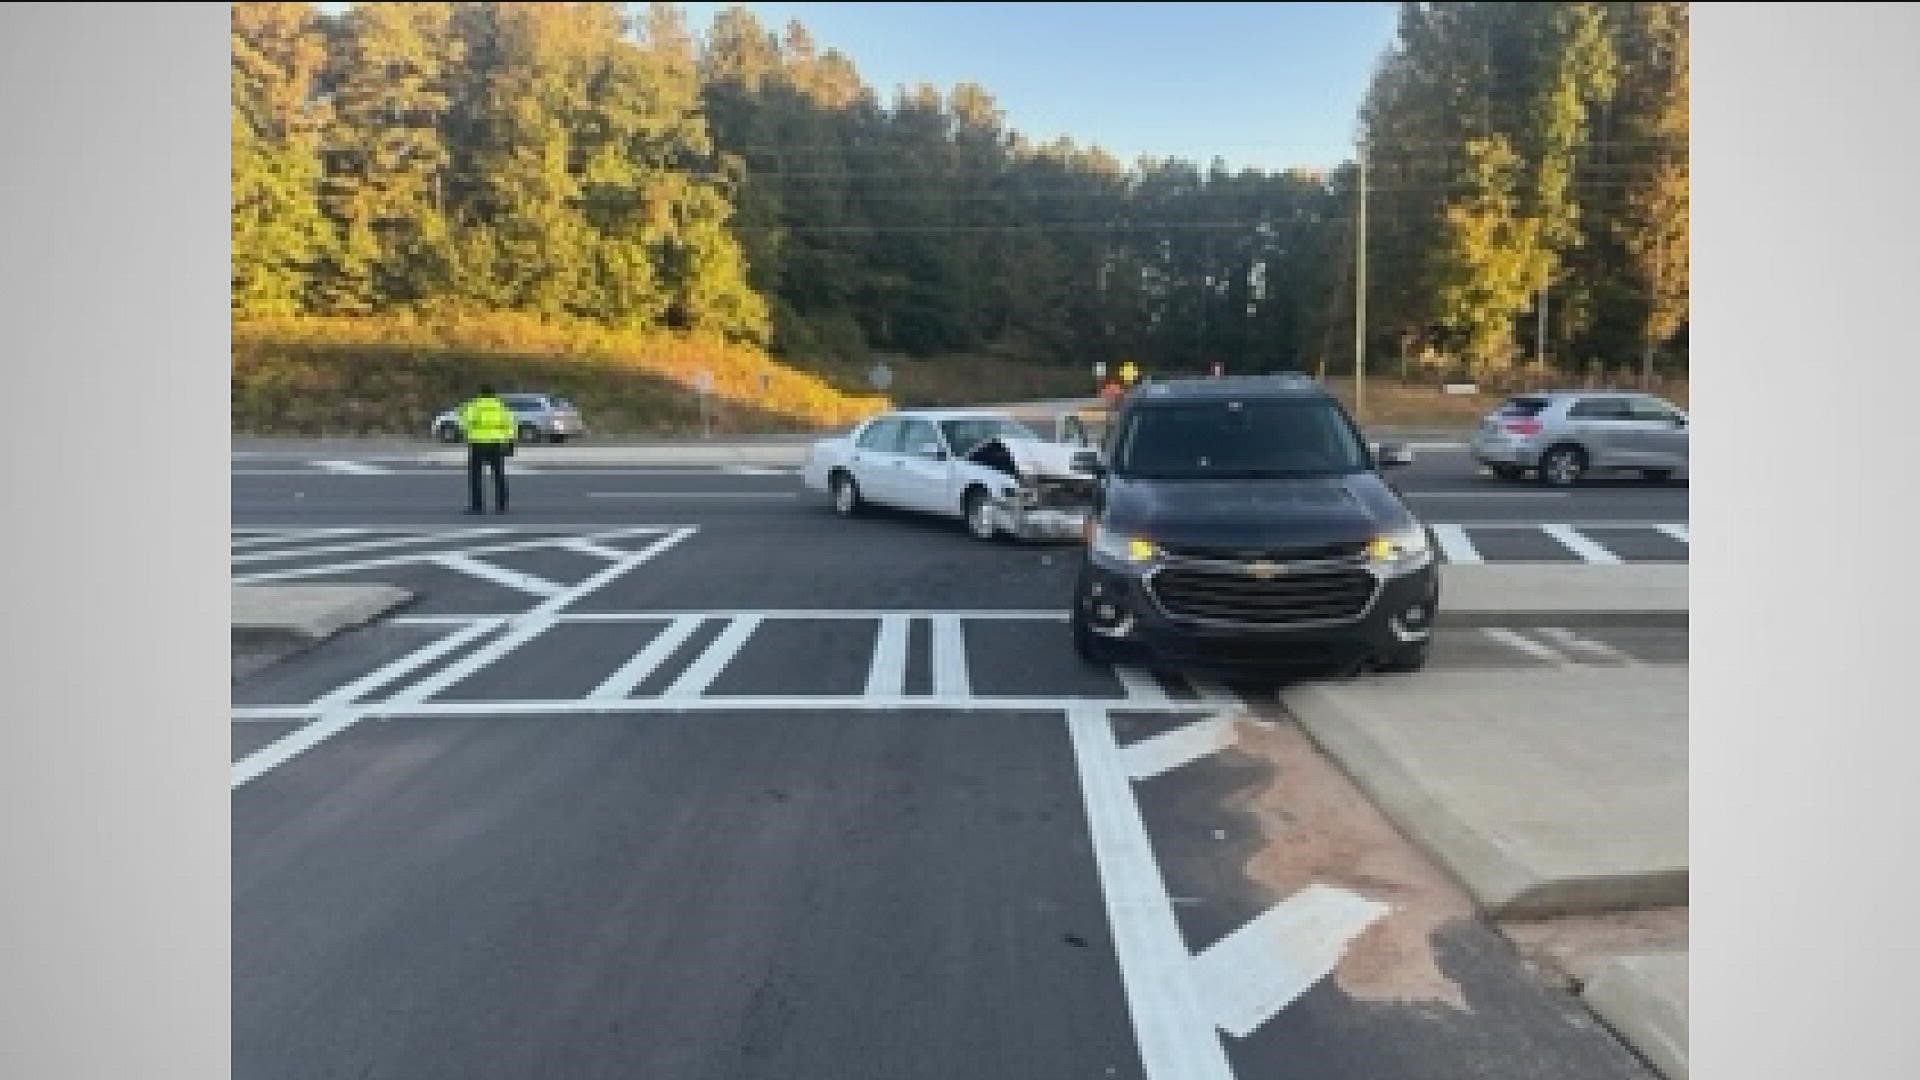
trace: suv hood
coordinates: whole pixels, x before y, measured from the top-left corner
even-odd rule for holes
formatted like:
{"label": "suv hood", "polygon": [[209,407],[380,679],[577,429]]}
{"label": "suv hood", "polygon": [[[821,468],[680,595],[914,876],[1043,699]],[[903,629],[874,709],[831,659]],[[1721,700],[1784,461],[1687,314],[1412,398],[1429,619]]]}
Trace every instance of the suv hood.
{"label": "suv hood", "polygon": [[1361,473],[1346,476],[1293,479],[1160,480],[1112,478],[1107,486],[1104,524],[1115,531],[1147,538],[1166,547],[1189,550],[1266,552],[1364,542],[1385,530],[1410,526],[1416,520],[1397,494],[1375,473]]}

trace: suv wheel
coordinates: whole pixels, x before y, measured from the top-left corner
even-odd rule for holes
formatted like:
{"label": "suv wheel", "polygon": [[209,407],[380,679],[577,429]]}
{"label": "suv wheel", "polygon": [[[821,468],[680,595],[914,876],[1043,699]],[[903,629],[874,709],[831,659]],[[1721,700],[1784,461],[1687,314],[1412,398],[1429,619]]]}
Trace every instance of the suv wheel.
{"label": "suv wheel", "polygon": [[524,444],[533,444],[541,441],[541,433],[536,425],[529,423],[521,423],[517,429],[518,441]]}
{"label": "suv wheel", "polygon": [[458,425],[448,422],[436,425],[435,436],[439,441],[447,443],[455,443],[460,441],[461,435]]}
{"label": "suv wheel", "polygon": [[1560,487],[1571,486],[1579,481],[1587,469],[1586,455],[1580,447],[1568,443],[1552,447],[1542,456],[1539,468],[1540,479],[1543,484]]}

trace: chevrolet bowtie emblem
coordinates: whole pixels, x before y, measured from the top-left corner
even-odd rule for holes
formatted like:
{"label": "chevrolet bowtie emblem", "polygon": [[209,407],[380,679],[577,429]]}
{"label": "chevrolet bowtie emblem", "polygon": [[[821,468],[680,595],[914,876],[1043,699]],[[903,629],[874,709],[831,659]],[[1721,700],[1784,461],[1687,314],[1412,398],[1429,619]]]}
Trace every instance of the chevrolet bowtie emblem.
{"label": "chevrolet bowtie emblem", "polygon": [[1257,579],[1266,580],[1279,576],[1286,571],[1282,565],[1269,561],[1261,560],[1250,563],[1246,568],[1249,575]]}

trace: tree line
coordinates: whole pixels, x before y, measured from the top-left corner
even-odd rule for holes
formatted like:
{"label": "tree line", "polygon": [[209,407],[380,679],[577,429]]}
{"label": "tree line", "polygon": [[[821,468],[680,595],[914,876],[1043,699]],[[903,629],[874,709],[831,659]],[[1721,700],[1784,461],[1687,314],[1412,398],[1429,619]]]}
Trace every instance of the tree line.
{"label": "tree line", "polygon": [[[368,3],[331,17],[304,3],[233,4],[233,303],[235,316],[428,314],[449,310],[508,310],[634,329],[684,330],[763,345],[791,359],[986,353],[1063,365],[1131,357],[1152,368],[1308,369],[1351,362],[1359,166],[1271,171],[1162,159],[1126,163],[1065,138],[1037,144],[1011,128],[986,87],[914,85],[883,99],[841,51],[820,48],[797,21],[774,33],[745,8],[724,9],[699,37],[673,5],[501,3]],[[1624,359],[1673,344],[1685,321],[1686,8],[1684,4],[1409,4],[1365,103],[1370,354],[1380,365],[1417,352],[1460,358],[1483,370],[1513,364],[1544,295],[1551,357]]]}

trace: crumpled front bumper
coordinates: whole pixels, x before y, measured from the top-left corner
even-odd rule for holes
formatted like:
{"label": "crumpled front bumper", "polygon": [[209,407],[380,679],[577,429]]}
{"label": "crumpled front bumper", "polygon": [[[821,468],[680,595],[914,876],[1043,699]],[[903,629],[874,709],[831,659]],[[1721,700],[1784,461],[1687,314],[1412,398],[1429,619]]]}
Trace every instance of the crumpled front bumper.
{"label": "crumpled front bumper", "polygon": [[1022,540],[1083,540],[1092,507],[1067,508],[1022,506],[1012,500],[1002,498],[995,501],[1001,529]]}

